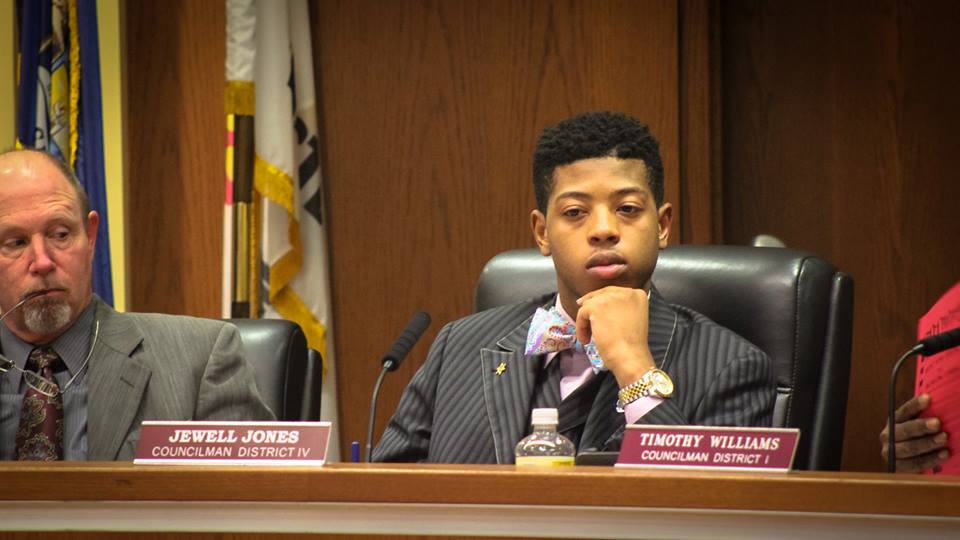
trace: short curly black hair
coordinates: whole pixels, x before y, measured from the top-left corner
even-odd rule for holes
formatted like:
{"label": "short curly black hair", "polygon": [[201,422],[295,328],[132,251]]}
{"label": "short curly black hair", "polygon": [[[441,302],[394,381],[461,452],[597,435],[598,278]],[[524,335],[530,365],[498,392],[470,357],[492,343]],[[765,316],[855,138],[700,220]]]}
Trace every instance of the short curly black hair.
{"label": "short curly black hair", "polygon": [[554,172],[557,167],[585,159],[605,157],[616,157],[622,159],[641,159],[646,166],[649,186],[654,195],[657,207],[663,205],[663,166],[658,142],[645,124],[625,114],[607,111],[586,113],[570,118],[544,130],[538,141],[533,160],[533,185],[538,209],[545,214],[553,186]]}

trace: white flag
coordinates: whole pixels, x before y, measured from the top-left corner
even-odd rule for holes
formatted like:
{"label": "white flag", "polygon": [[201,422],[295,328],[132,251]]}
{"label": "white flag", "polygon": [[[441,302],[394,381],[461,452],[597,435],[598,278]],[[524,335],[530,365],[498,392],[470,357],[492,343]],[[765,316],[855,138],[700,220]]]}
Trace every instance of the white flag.
{"label": "white flag", "polygon": [[[235,181],[234,163],[235,159],[236,115],[254,116],[254,87],[255,37],[256,16],[254,0],[226,0],[226,57],[225,66],[226,88],[225,99],[227,139],[225,162],[225,199],[223,237],[222,284],[222,317],[229,318],[233,316],[232,303],[234,299],[234,260],[236,256],[233,245],[235,233],[233,193]],[[250,137],[250,133],[244,133],[242,137]]]}
{"label": "white flag", "polygon": [[306,0],[256,1],[254,78],[255,94],[255,142],[254,189],[261,196],[260,247],[260,297],[264,317],[283,318],[297,322],[306,333],[309,346],[321,352],[324,360],[323,388],[321,394],[321,419],[335,422],[328,461],[339,460],[339,440],[337,427],[337,402],[329,298],[329,276],[323,210],[319,145],[308,8]]}

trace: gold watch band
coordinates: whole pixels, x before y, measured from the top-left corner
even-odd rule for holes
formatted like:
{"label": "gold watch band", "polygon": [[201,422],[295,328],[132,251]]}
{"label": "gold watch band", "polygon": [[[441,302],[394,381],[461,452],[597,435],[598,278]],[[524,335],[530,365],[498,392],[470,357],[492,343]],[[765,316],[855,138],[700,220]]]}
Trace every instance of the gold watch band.
{"label": "gold watch band", "polygon": [[[670,381],[666,373],[656,368],[651,368],[646,372],[636,381],[620,389],[618,393],[618,399],[616,409],[618,412],[622,412],[626,406],[643,397],[649,396],[655,393],[652,388],[654,385],[654,376],[658,374]],[[669,393],[660,397],[668,397],[672,390],[672,380],[670,383],[671,387]]]}

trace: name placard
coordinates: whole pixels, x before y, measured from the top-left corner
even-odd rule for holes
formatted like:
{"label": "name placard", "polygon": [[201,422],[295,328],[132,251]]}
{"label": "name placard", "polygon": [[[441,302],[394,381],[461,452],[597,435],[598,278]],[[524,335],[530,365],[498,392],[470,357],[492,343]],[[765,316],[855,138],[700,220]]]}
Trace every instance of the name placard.
{"label": "name placard", "polygon": [[331,422],[249,422],[227,421],[220,422],[206,421],[144,421],[141,426],[140,436],[134,463],[138,464],[271,465],[324,465],[332,427]]}
{"label": "name placard", "polygon": [[685,469],[709,469],[765,471],[789,471],[792,465],[800,433],[798,429],[677,426],[628,425],[616,466]]}

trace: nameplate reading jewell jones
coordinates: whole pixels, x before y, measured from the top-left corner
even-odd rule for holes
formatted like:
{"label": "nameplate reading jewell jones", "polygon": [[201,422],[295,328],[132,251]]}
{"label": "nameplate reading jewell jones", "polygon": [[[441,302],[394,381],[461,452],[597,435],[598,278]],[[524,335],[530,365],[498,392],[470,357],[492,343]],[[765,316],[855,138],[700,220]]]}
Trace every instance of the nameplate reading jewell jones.
{"label": "nameplate reading jewell jones", "polygon": [[792,465],[800,433],[798,429],[678,426],[628,425],[626,430],[616,466],[682,469],[708,469],[766,471],[788,471]]}
{"label": "nameplate reading jewell jones", "polygon": [[134,464],[273,465],[324,465],[331,429],[331,422],[283,422],[143,421]]}

